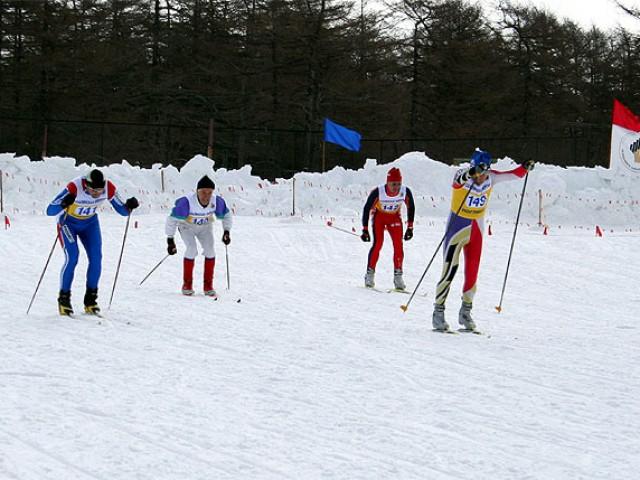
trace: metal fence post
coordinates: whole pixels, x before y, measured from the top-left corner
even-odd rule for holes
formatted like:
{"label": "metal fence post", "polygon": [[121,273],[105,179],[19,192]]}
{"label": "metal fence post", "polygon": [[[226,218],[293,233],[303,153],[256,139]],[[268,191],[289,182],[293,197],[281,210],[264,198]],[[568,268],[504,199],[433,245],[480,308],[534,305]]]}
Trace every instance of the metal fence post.
{"label": "metal fence post", "polygon": [[214,122],[212,118],[211,119],[210,117],[209,122],[208,140],[207,157],[210,159],[214,158],[213,157],[213,153],[214,131]]}
{"label": "metal fence post", "polygon": [[543,224],[543,193],[541,189],[538,190],[539,204],[539,211],[538,226],[542,226]]}
{"label": "metal fence post", "polygon": [[295,208],[296,188],[296,179],[294,174],[292,184],[292,211],[291,215],[294,216],[295,216]]}
{"label": "metal fence post", "polygon": [[42,156],[43,160],[47,155],[48,139],[48,125],[46,122],[44,125],[43,140],[42,152]]}
{"label": "metal fence post", "polygon": [[100,138],[100,157],[103,162],[104,159],[104,123],[101,123]]}

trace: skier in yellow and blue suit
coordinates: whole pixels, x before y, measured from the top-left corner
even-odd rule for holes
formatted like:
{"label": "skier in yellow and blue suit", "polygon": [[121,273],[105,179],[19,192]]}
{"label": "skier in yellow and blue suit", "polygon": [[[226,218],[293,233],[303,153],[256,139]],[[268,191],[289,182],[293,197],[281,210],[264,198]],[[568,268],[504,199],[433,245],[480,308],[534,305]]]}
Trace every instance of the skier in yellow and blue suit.
{"label": "skier in yellow and blue suit", "polygon": [[489,153],[476,148],[471,158],[470,167],[458,170],[454,176],[451,206],[451,210],[446,228],[443,253],[444,257],[442,275],[437,285],[432,322],[434,330],[447,331],[449,327],[444,316],[445,304],[452,282],[458,269],[460,253],[464,252],[465,259],[464,280],[462,300],[458,321],[466,330],[475,330],[475,324],[471,316],[471,311],[480,264],[484,226],[484,217],[494,185],[504,181],[522,178],[534,167],[534,162],[530,159],[513,170],[500,172],[490,169],[492,159]]}

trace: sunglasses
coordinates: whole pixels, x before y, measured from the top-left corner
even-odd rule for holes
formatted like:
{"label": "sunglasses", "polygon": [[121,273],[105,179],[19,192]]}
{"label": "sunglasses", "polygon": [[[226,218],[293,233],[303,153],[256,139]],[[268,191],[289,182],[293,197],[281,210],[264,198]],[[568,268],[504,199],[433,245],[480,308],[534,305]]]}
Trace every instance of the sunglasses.
{"label": "sunglasses", "polygon": [[105,189],[103,188],[94,188],[87,186],[86,189],[89,193],[99,194],[103,193]]}

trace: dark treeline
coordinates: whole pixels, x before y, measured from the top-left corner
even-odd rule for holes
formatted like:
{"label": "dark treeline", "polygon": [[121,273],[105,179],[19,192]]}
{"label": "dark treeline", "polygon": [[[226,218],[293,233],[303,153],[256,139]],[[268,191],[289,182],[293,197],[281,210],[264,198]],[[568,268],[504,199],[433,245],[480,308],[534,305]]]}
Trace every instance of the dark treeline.
{"label": "dark treeline", "polygon": [[[321,121],[325,116],[364,133],[364,152],[352,155],[332,146],[327,149],[328,165],[361,166],[364,156],[390,159],[410,149],[420,149],[447,163],[467,155],[477,143],[499,155],[532,156],[540,161],[561,164],[593,165],[607,163],[612,98],[616,97],[633,108],[640,106],[640,44],[638,36],[622,29],[606,32],[593,28],[587,30],[542,10],[501,2],[497,11],[485,12],[473,3],[461,0],[389,0],[384,12],[372,13],[360,3],[340,0],[67,0],[14,1],[0,0],[0,150],[41,156],[45,123],[48,127],[47,154],[73,155],[83,161],[101,163],[126,159],[141,164],[177,162],[206,151],[209,120],[214,122],[214,158],[230,168],[250,163],[264,176],[288,175],[293,170],[320,168]],[[91,120],[99,123],[59,122],[55,120]]]}

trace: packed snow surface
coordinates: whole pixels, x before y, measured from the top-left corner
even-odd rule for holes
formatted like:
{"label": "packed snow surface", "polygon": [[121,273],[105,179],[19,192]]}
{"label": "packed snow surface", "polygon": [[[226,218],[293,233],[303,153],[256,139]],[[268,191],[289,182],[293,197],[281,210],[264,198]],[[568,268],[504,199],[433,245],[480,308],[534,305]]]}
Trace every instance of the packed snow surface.
{"label": "packed snow surface", "polygon": [[[57,246],[29,316],[25,312],[55,238],[54,220],[41,212],[68,180],[89,169],[64,158],[35,162],[0,155],[10,227],[0,231],[0,479],[164,479],[325,478],[348,479],[631,479],[640,471],[640,418],[636,399],[640,398],[640,336],[637,273],[640,269],[638,224],[631,179],[608,178],[606,171],[539,166],[531,175],[501,313],[497,312],[522,181],[496,186],[491,203],[494,235],[486,236],[474,313],[481,335],[432,333],[430,322],[435,285],[442,262],[439,254],[405,314],[400,308],[410,296],[383,291],[392,287],[391,243],[387,237],[375,278],[379,292],[362,288],[368,247],[355,236],[328,227],[325,222],[359,233],[358,218],[366,193],[382,181],[389,166],[370,163],[358,170],[296,175],[296,216],[291,216],[292,179],[270,183],[252,176],[248,167],[238,171],[214,171],[210,161],[198,156],[181,171],[165,168],[165,194],[161,193],[160,167],[145,171],[122,164],[105,169],[124,194],[140,196],[143,206],[133,215],[111,310],[107,308],[127,220],[106,208],[100,213],[105,253],[99,299],[106,317],[102,323],[79,312],[75,319],[58,317],[55,303],[63,255]],[[172,201],[208,171],[237,212],[227,263],[220,225],[215,225],[217,302],[203,296],[199,279],[195,298],[180,296],[182,242],[177,256],[169,257],[141,287],[140,280],[166,255],[163,225]],[[419,200],[414,240],[406,243],[405,278],[414,288],[443,234],[452,169],[415,152],[395,161]],[[72,298],[76,312],[81,310],[87,257],[81,253]],[[455,325],[462,279],[458,274],[447,305],[447,320]],[[538,227],[538,189],[551,192],[545,211],[550,234]],[[606,228],[603,238],[593,235],[596,222]],[[202,276],[202,257],[198,257],[195,278]],[[508,168],[512,163],[506,158],[497,167]]]}

